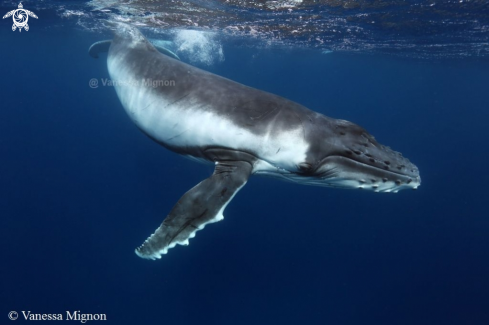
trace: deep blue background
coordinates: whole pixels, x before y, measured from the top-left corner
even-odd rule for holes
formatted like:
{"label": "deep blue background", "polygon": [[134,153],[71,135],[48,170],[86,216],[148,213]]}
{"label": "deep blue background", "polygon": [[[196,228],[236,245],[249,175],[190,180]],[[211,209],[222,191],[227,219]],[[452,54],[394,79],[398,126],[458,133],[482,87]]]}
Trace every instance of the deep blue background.
{"label": "deep blue background", "polygon": [[66,310],[107,314],[111,324],[489,324],[489,223],[488,212],[489,112],[489,63],[480,61],[419,61],[378,56],[335,54],[323,55],[318,52],[239,48],[224,44],[226,61],[205,69],[243,83],[284,96],[330,116],[354,121],[368,129],[379,141],[402,152],[421,168],[422,185],[418,191],[404,191],[394,195],[301,186],[254,176],[226,209],[224,221],[207,227],[191,240],[189,247],[176,247],[159,261],[142,260],[132,252],[156,228],[181,195],[212,172],[211,168],[185,159],[156,145],[141,133],[126,116],[112,87],[89,88],[90,78],[108,78],[105,57],[95,61],[86,54],[90,44],[105,37],[75,29],[32,25],[29,32],[13,33],[5,22],[0,29],[0,220],[1,274],[0,323],[8,323],[7,314],[10,310],[30,310],[36,313],[62,313]]}

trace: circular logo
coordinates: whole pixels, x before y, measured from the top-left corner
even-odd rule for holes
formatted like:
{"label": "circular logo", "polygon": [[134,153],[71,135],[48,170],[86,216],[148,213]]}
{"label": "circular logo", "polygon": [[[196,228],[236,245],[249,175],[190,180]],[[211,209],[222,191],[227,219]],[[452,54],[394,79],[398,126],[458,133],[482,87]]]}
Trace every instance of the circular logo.
{"label": "circular logo", "polygon": [[8,315],[9,319],[12,320],[16,320],[18,317],[18,313],[15,311],[11,311]]}
{"label": "circular logo", "polygon": [[13,15],[14,24],[18,27],[23,27],[27,24],[28,18],[28,16],[25,10],[21,9],[17,9]]}

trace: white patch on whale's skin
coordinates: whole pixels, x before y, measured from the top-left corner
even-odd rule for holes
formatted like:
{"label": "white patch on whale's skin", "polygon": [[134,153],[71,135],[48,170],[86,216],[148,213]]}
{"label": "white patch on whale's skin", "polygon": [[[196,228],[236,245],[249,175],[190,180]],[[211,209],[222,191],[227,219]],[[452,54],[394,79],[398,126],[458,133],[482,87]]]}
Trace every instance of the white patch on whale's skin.
{"label": "white patch on whale's skin", "polygon": [[232,123],[231,119],[227,119],[212,112],[212,107],[208,108],[203,107],[198,101],[193,99],[191,93],[182,100],[175,102],[168,101],[152,87],[142,85],[142,80],[135,80],[131,72],[131,66],[116,56],[109,56],[108,67],[111,78],[116,81],[115,88],[121,102],[127,113],[136,125],[150,136],[160,142],[175,147],[202,147],[215,146],[255,153],[259,159],[265,160],[271,165],[293,171],[297,171],[297,165],[306,159],[306,154],[310,145],[304,140],[302,127],[272,134],[273,124],[269,124],[269,131],[264,134],[257,135]]}

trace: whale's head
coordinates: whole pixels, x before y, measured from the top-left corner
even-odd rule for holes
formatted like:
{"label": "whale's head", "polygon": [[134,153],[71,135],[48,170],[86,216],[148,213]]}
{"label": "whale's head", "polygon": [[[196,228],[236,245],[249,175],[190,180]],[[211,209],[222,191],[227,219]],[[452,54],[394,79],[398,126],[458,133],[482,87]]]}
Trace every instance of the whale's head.
{"label": "whale's head", "polygon": [[377,192],[397,192],[403,189],[417,189],[421,182],[418,168],[400,153],[377,142],[375,138],[363,128],[351,122],[327,118],[325,122],[321,127],[321,137],[315,136],[316,141],[312,143],[310,150],[310,156],[307,162],[298,165],[298,175],[304,176],[292,180],[302,183],[342,188],[371,190]]}

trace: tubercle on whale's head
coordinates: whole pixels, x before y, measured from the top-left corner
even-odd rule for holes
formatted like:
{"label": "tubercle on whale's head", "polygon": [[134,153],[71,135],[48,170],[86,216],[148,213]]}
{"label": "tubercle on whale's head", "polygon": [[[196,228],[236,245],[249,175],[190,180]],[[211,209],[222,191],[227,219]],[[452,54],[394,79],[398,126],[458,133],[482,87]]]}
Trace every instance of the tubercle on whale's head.
{"label": "tubercle on whale's head", "polygon": [[322,150],[320,159],[312,172],[316,182],[322,183],[321,185],[334,187],[371,190],[377,192],[397,192],[403,189],[416,189],[422,184],[418,168],[400,153],[377,142],[375,138],[363,128],[353,123],[347,121],[330,119],[327,131],[327,138],[321,146]]}

